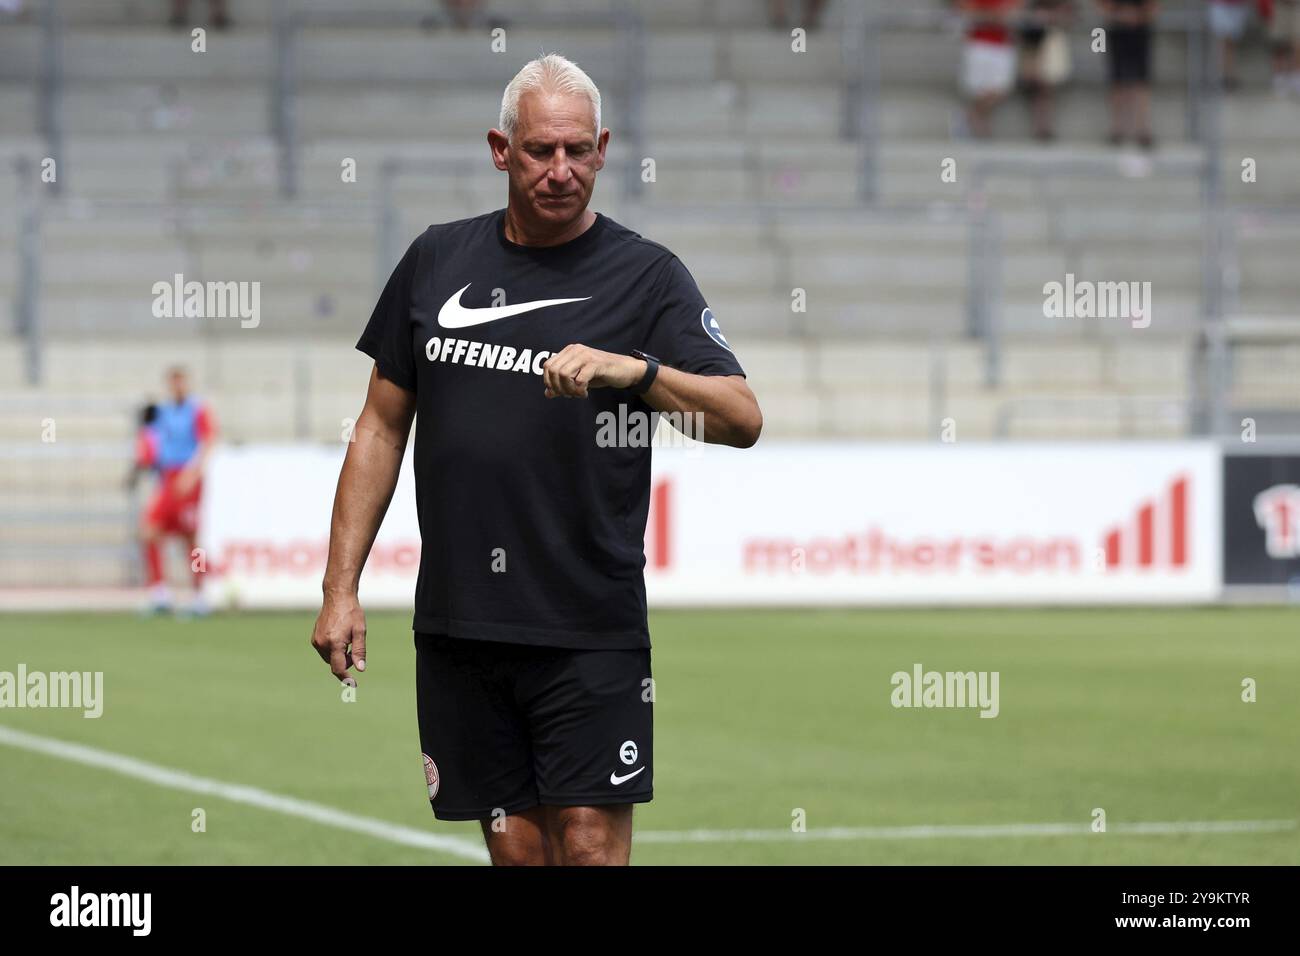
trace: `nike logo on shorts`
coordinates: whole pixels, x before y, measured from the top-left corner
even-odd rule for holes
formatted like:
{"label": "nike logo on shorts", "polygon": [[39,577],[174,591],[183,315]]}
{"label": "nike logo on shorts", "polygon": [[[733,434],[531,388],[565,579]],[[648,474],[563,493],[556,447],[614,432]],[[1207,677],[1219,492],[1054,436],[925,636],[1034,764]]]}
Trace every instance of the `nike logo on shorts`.
{"label": "nike logo on shorts", "polygon": [[464,328],[487,323],[535,310],[556,305],[585,301],[592,297],[539,300],[511,305],[479,308],[470,308],[462,306],[460,302],[463,293],[471,286],[471,282],[451,296],[443,305],[438,314],[437,321],[442,328],[451,329]]}
{"label": "nike logo on shorts", "polygon": [[645,766],[620,777],[616,772],[612,772],[610,776],[610,784],[617,786],[635,777],[645,770]]}

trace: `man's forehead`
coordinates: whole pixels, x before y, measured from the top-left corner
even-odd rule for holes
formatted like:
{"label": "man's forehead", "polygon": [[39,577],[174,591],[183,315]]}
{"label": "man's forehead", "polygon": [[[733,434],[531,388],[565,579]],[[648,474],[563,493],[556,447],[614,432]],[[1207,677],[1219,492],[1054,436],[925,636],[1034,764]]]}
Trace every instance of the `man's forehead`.
{"label": "man's forehead", "polygon": [[529,137],[554,138],[554,134],[577,134],[591,136],[594,111],[590,101],[579,95],[544,92],[530,93],[521,98],[518,109],[519,127],[526,129]]}

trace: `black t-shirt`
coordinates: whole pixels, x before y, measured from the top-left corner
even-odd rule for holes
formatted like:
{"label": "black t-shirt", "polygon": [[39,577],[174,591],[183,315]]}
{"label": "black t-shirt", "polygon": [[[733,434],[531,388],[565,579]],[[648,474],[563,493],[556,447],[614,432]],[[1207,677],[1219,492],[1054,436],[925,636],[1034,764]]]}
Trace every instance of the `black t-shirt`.
{"label": "black t-shirt", "polygon": [[382,376],[416,394],[415,483],[422,544],[413,629],[460,637],[575,648],[649,647],[644,579],[644,535],[649,504],[651,448],[646,444],[609,445],[610,426],[622,412],[627,423],[651,418],[652,409],[628,390],[592,389],[587,398],[545,398],[540,366],[570,343],[625,355],[637,348],[684,372],[711,375],[744,375],[689,271],[672,252],[601,215],[576,239],[554,247],[523,247],[505,238],[503,209],[477,217],[430,227],[412,243],[390,278],[356,347],[373,358]]}

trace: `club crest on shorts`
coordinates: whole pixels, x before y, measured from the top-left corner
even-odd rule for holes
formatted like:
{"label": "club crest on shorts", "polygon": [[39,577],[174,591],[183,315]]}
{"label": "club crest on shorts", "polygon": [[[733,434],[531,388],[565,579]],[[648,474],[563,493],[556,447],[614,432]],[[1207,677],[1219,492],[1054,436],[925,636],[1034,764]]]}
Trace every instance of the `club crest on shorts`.
{"label": "club crest on shorts", "polygon": [[438,792],[440,780],[439,772],[435,763],[427,754],[422,754],[423,760],[429,800],[433,800]]}
{"label": "club crest on shorts", "polygon": [[701,317],[701,322],[704,329],[709,336],[717,343],[729,351],[732,351],[722,331],[718,322],[710,309],[706,307],[703,311]]}

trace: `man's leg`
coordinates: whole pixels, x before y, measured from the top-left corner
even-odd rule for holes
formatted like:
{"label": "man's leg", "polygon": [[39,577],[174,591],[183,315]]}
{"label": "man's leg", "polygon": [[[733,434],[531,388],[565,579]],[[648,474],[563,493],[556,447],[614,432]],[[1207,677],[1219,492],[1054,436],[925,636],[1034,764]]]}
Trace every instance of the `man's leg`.
{"label": "man's leg", "polygon": [[625,866],[629,864],[632,834],[633,804],[596,806],[545,806],[547,832],[556,857],[555,862],[560,865]]}
{"label": "man's leg", "polygon": [[146,585],[151,589],[163,583],[161,547],[162,534],[160,529],[154,524],[147,520],[141,523],[140,533]]}
{"label": "man's leg", "polygon": [[481,826],[493,866],[514,866],[551,865],[555,862],[547,830],[545,808],[538,806],[507,816],[481,821]]}
{"label": "man's leg", "polygon": [[150,608],[155,612],[164,612],[171,609],[171,597],[164,578],[162,547],[170,521],[169,500],[164,489],[160,488],[154,492],[141,519],[140,533],[146,585],[150,593]]}

